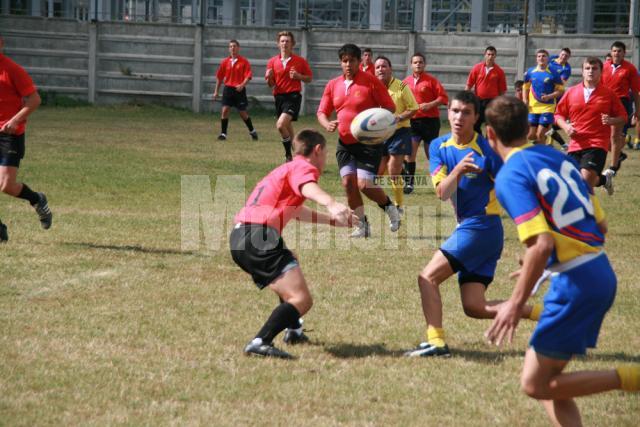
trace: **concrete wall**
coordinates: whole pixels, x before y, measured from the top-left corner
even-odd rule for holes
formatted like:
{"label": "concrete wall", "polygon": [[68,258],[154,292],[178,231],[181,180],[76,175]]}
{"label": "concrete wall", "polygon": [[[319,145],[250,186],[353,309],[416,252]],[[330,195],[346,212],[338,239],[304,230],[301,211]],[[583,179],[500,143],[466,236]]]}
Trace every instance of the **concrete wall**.
{"label": "concrete wall", "polygon": [[[277,30],[260,27],[206,27],[186,25],[105,22],[91,23],[69,20],[7,16],[0,16],[0,33],[5,37],[5,53],[28,70],[41,91],[50,91],[100,104],[109,104],[130,102],[166,104],[201,111],[219,111],[220,103],[211,101],[217,66],[227,54],[228,39],[239,39],[242,54],[251,60],[254,76],[247,89],[251,104],[272,108],[273,98],[263,78],[267,59],[278,53],[275,40]],[[410,55],[416,51],[424,52],[427,58],[427,70],[439,78],[450,93],[463,89],[470,66],[481,60],[485,46],[492,45],[498,49],[498,62],[505,71],[509,84],[521,76],[526,68],[535,64],[534,57],[536,49],[545,48],[554,53],[564,46],[571,48],[573,55],[571,62],[574,66],[572,84],[579,80],[581,60],[590,54],[603,58],[613,40],[621,40],[628,45],[628,57],[638,66],[640,41],[630,36],[574,35],[535,35],[529,36],[488,33],[412,33],[404,31],[357,31],[324,29],[305,32],[293,29],[297,43],[295,51],[309,60],[314,74],[314,81],[306,86],[303,99],[305,112],[311,113],[315,111],[326,82],[341,73],[336,51],[343,44],[349,42],[374,49],[374,55],[385,55],[391,59],[397,78],[407,76]]]}

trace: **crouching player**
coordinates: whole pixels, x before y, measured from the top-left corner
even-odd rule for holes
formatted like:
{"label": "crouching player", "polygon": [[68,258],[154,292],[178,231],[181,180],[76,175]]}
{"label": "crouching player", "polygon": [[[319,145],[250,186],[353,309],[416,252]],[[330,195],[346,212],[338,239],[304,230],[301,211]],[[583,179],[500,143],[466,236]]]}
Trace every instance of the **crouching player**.
{"label": "crouching player", "polygon": [[[336,201],[319,186],[317,182],[326,162],[326,141],[321,134],[313,130],[302,130],[294,139],[296,155],[292,162],[286,163],[275,169],[259,182],[251,193],[245,206],[235,217],[236,224],[230,236],[231,255],[234,261],[245,271],[250,274],[259,289],[268,287],[276,293],[281,301],[254,339],[245,348],[245,354],[285,358],[293,357],[273,346],[273,339],[287,327],[298,336],[302,334],[300,318],[312,307],[312,298],[296,257],[287,249],[281,236],[282,229],[293,217],[301,221],[328,224],[338,226],[350,226],[357,220],[348,207]],[[303,205],[306,198],[328,208],[329,214],[317,212]]]}
{"label": "crouching player", "polygon": [[545,297],[543,311],[526,352],[521,382],[524,392],[542,403],[554,425],[581,425],[580,415],[573,398],[616,389],[635,391],[640,390],[640,365],[620,367],[606,371],[562,372],[573,355],[585,354],[586,348],[595,346],[601,324],[614,299],[616,291],[616,277],[603,250],[606,225],[603,212],[574,162],[562,153],[546,146],[533,146],[527,143],[527,107],[514,97],[500,97],[492,102],[486,112],[488,137],[492,147],[505,162],[495,184],[498,199],[516,223],[520,240],[527,246],[521,271],[511,298],[502,304],[486,309],[497,314],[486,334],[487,338],[498,345],[506,339],[511,340],[519,321],[522,308],[546,263],[553,272],[550,289]]}

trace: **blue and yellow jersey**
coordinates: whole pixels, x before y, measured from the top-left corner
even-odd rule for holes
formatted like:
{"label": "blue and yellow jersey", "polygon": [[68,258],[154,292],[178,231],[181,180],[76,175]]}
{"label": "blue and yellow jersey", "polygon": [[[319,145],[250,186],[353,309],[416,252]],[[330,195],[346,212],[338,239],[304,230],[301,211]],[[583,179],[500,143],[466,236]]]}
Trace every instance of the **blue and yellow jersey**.
{"label": "blue and yellow jersey", "polygon": [[[396,116],[401,114],[408,110],[418,110],[419,107],[409,86],[402,81],[393,77],[392,78],[388,87],[388,91],[396,106],[395,113]],[[405,119],[397,123],[397,128],[410,127],[410,119]]]}
{"label": "blue and yellow jersey", "polygon": [[534,236],[547,232],[551,233],[555,242],[555,248],[549,261],[549,265],[566,262],[582,255],[601,251],[604,243],[604,236],[596,224],[604,219],[604,213],[598,201],[582,178],[576,163],[566,155],[550,147],[528,144],[510,152],[496,180],[495,186],[498,199],[516,224],[520,241],[524,242]]}
{"label": "blue and yellow jersey", "polygon": [[559,74],[552,68],[541,69],[536,66],[528,69],[524,76],[524,90],[529,89],[529,111],[534,114],[551,113],[555,113],[556,100],[552,99],[542,102],[541,97],[552,93],[558,89],[563,90],[563,83]]}
{"label": "blue and yellow jersey", "polygon": [[450,133],[431,141],[429,150],[430,158],[429,162],[432,181],[435,188],[442,181],[469,152],[473,152],[474,163],[482,169],[480,173],[468,173],[459,180],[457,190],[451,198],[458,221],[461,222],[466,218],[488,215],[499,215],[501,210],[495,196],[494,185],[495,178],[502,165],[502,159],[493,151],[484,137],[476,133],[469,144],[459,145]]}
{"label": "blue and yellow jersey", "polygon": [[572,69],[568,61],[565,65],[561,65],[558,61],[558,55],[554,55],[550,57],[549,64],[549,68],[556,72],[556,73],[560,75],[561,79],[566,82],[571,76]]}

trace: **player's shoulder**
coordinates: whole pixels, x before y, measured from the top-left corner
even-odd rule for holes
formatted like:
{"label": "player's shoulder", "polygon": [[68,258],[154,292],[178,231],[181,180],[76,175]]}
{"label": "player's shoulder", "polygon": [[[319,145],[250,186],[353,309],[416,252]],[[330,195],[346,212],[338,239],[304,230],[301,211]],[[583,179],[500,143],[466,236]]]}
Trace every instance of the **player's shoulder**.
{"label": "player's shoulder", "polygon": [[430,143],[430,147],[434,147],[434,149],[440,149],[444,148],[443,146],[451,137],[451,133],[447,133],[447,134],[442,135],[435,139]]}

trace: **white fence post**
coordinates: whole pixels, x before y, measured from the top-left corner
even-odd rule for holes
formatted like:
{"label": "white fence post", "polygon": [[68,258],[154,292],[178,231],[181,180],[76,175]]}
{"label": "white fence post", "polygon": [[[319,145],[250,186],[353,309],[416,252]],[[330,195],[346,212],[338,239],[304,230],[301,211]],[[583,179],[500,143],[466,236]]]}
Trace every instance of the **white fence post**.
{"label": "white fence post", "polygon": [[195,28],[194,38],[193,75],[192,100],[192,111],[198,113],[201,111],[202,88],[202,75],[203,57],[202,53],[203,49],[203,25],[196,25]]}
{"label": "white fence post", "polygon": [[93,105],[96,101],[97,74],[98,38],[98,28],[99,22],[96,21],[89,23],[88,58],[88,102]]}

